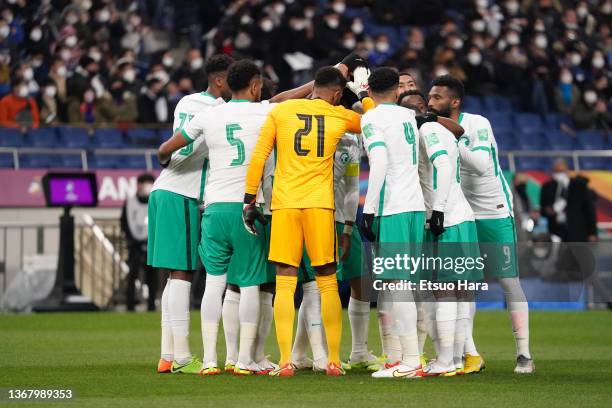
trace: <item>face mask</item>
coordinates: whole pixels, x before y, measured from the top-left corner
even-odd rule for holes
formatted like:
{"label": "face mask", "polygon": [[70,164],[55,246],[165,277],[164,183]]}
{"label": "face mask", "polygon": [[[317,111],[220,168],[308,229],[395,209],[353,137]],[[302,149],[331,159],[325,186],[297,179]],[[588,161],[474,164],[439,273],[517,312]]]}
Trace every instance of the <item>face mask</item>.
{"label": "face mask", "polygon": [[564,172],[557,172],[553,173],[552,178],[560,184],[566,187],[569,183],[569,176]]}
{"label": "face mask", "polygon": [[62,49],[60,52],[60,57],[63,61],[67,61],[70,60],[71,56],[72,55],[70,50],[66,49]]}
{"label": "face mask", "polygon": [[35,42],[37,42],[41,40],[42,36],[42,30],[38,28],[34,28],[30,33],[30,39]]}
{"label": "face mask", "polygon": [[351,29],[355,34],[359,34],[363,32],[363,24],[360,22],[354,22],[351,27]]}
{"label": "face mask", "polygon": [[190,62],[190,65],[191,69],[196,70],[202,68],[204,62],[202,58],[200,57],[198,57]]}
{"label": "face mask", "polygon": [[241,16],[240,23],[243,25],[249,25],[252,21],[251,17],[247,14],[245,14]]}
{"label": "face mask", "polygon": [[174,59],[170,56],[164,56],[162,60],[162,64],[166,67],[172,67],[174,63]]}
{"label": "face mask", "polygon": [[482,61],[482,57],[480,53],[474,52],[472,52],[467,55],[468,62],[472,65],[475,66],[480,65]]}
{"label": "face mask", "polygon": [[339,20],[335,18],[329,18],[325,20],[329,28],[333,29],[337,29],[339,25]]}
{"label": "face mask", "polygon": [[65,66],[60,66],[57,70],[56,72],[58,76],[63,77],[65,77],[67,73],[67,70]]}
{"label": "face mask", "polygon": [[274,12],[277,14],[282,15],[285,11],[285,5],[282,3],[276,3],[273,8]]}
{"label": "face mask", "polygon": [[73,35],[68,37],[65,40],[65,45],[70,48],[71,48],[75,47],[78,41],[77,37]]}
{"label": "face mask", "polygon": [[234,43],[235,47],[238,49],[244,49],[248,48],[251,44],[251,39],[247,34],[241,33],[235,38]]}
{"label": "face mask", "polygon": [[451,45],[453,49],[458,50],[462,48],[464,44],[462,39],[457,38],[453,40],[452,39]]}
{"label": "face mask", "polygon": [[4,19],[9,25],[12,22],[14,17],[12,13],[9,12],[9,13],[4,14]]}
{"label": "face mask", "polygon": [[485,31],[486,27],[486,23],[482,20],[476,20],[472,22],[471,26],[473,30],[477,32],[481,32]]}
{"label": "face mask", "polygon": [[607,15],[612,14],[612,2],[607,1],[603,6],[601,10],[602,10],[603,14]]}
{"label": "face mask", "polygon": [[572,64],[572,65],[577,66],[581,64],[582,60],[581,56],[579,54],[575,53],[570,56],[570,60]]}
{"label": "face mask", "polygon": [[518,35],[514,33],[507,35],[506,38],[507,43],[511,45],[517,45],[520,43],[520,39]]}
{"label": "face mask", "polygon": [[110,11],[107,9],[102,9],[98,14],[97,19],[99,22],[104,23],[108,22],[110,19],[110,15],[111,17]]}
{"label": "face mask", "polygon": [[261,21],[260,26],[260,28],[265,32],[271,32],[274,26],[272,21],[268,19]]}
{"label": "face mask", "polygon": [[136,76],[136,72],[132,69],[128,69],[130,70],[125,71],[122,76],[125,81],[130,83],[134,81]]}
{"label": "face mask", "polygon": [[77,23],[78,21],[78,16],[74,14],[68,14],[70,15],[66,16],[66,21],[69,25],[73,25]]}
{"label": "face mask", "polygon": [[0,27],[0,36],[1,38],[5,38],[8,37],[9,33],[10,33],[10,29],[8,25],[3,25],[5,26]]}
{"label": "face mask", "polygon": [[588,9],[585,7],[581,7],[576,10],[576,14],[581,18],[585,18],[588,14]]}
{"label": "face mask", "polygon": [[356,44],[356,40],[353,38],[348,38],[343,41],[343,46],[347,49],[352,49],[354,48]]}
{"label": "face mask", "polygon": [[389,43],[384,41],[379,41],[381,42],[377,42],[375,46],[376,50],[380,53],[386,53],[389,49],[390,47]]}
{"label": "face mask", "polygon": [[585,92],[584,97],[585,102],[590,105],[593,105],[597,100],[598,99],[597,94],[595,91],[590,90]]}
{"label": "face mask", "polygon": [[435,77],[439,77],[441,76],[448,75],[449,73],[447,69],[443,68],[438,68],[434,73]]}
{"label": "face mask", "polygon": [[92,6],[92,4],[91,0],[83,0],[81,3],[81,7],[85,10],[90,10]]}
{"label": "face mask", "polygon": [[24,79],[28,80],[28,81],[32,79],[33,77],[33,72],[32,68],[27,67],[23,72],[23,75]]}
{"label": "face mask", "polygon": [[141,23],[141,18],[138,16],[134,16],[130,17],[130,24],[134,27],[138,27]]}
{"label": "face mask", "polygon": [[27,86],[23,86],[19,88],[17,94],[20,98],[27,98],[29,94],[29,92]]}
{"label": "face mask", "polygon": [[488,6],[488,0],[477,0],[476,3],[478,8],[481,9],[486,9]]}
{"label": "face mask", "polygon": [[43,59],[36,59],[32,60],[32,63],[31,63],[34,68],[39,68],[43,63]]}
{"label": "face mask", "polygon": [[56,87],[52,86],[48,86],[50,87],[45,88],[45,95],[50,98],[54,98],[57,92],[57,91]]}
{"label": "face mask", "polygon": [[336,13],[341,14],[346,10],[346,6],[345,3],[341,2],[334,2],[332,8]]}
{"label": "face mask", "polygon": [[306,18],[311,19],[315,16],[315,10],[311,8],[309,8],[304,11],[305,15]]}
{"label": "face mask", "polygon": [[534,26],[534,31],[539,32],[545,32],[545,25],[543,24],[538,24]]}
{"label": "face mask", "polygon": [[293,30],[300,31],[304,29],[306,25],[305,21],[301,20],[296,20],[291,26]]}
{"label": "face mask", "polygon": [[592,61],[592,65],[594,68],[599,69],[603,68],[605,64],[605,60],[603,58],[599,57],[595,57]]}
{"label": "face mask", "polygon": [[546,36],[542,35],[540,35],[536,37],[534,42],[537,47],[543,49],[545,49],[547,46],[548,45]]}
{"label": "face mask", "polygon": [[560,78],[561,82],[565,84],[571,84],[573,79],[573,77],[571,73],[566,73],[563,73]]}
{"label": "face mask", "polygon": [[87,103],[91,103],[95,100],[94,99],[95,96],[93,91],[86,91],[84,95],[84,101]]}
{"label": "face mask", "polygon": [[161,81],[164,85],[169,82],[169,74],[165,71],[156,71],[152,76],[157,79]]}
{"label": "face mask", "polygon": [[507,2],[506,4],[506,8],[511,15],[514,15],[518,13],[520,7],[518,2]]}

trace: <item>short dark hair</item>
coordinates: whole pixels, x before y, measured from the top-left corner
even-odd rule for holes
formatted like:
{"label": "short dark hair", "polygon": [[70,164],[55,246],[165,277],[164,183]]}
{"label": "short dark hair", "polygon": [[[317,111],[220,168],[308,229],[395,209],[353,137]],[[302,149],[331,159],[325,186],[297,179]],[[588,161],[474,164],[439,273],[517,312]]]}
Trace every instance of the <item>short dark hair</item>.
{"label": "short dark hair", "polygon": [[399,77],[404,76],[410,76],[413,80],[414,78],[414,77],[411,73],[406,71],[402,71],[401,73],[400,71],[398,75]]}
{"label": "short dark hair", "polygon": [[332,66],[327,66],[321,68],[316,72],[314,84],[315,87],[328,87],[337,86],[343,89],[346,85],[346,80],[340,71],[336,68]]}
{"label": "short dark hair", "polygon": [[207,76],[227,71],[232,63],[234,62],[233,58],[227,55],[223,54],[218,54],[213,56],[206,62],[205,69]]}
{"label": "short dark hair", "polygon": [[465,93],[465,89],[462,81],[450,75],[443,75],[434,79],[432,86],[437,86],[446,87],[454,93],[457,98],[463,99]]}
{"label": "short dark hair", "polygon": [[147,173],[142,173],[144,174],[140,174],[137,178],[137,182],[138,184],[142,183],[149,182],[153,183],[155,181],[155,177],[151,174]]}
{"label": "short dark hair", "polygon": [[427,99],[422,92],[421,92],[417,90],[408,90],[410,91],[405,91],[399,95],[398,100],[400,103],[405,97],[412,96],[420,96],[427,104]]}
{"label": "short dark hair", "polygon": [[368,82],[369,87],[372,92],[377,93],[383,93],[391,90],[399,86],[399,76],[398,72],[394,69],[389,67],[379,67],[372,71],[369,77]]}
{"label": "short dark hair", "polygon": [[236,92],[247,88],[255,76],[256,77],[261,76],[261,71],[257,65],[250,60],[245,59],[232,63],[228,70],[227,82],[231,91]]}

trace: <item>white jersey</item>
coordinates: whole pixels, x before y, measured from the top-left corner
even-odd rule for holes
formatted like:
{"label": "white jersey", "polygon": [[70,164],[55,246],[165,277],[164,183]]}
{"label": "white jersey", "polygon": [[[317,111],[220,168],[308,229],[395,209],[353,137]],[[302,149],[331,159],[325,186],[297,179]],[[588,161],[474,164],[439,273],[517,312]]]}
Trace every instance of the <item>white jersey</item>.
{"label": "white jersey", "polygon": [[513,199],[511,190],[507,183],[499,165],[497,144],[489,121],[482,116],[468,113],[461,113],[458,119],[459,124],[464,128],[465,133],[459,141],[459,145],[461,161],[461,185],[464,193],[475,214],[476,219],[485,219],[504,218],[513,215]]}
{"label": "white jersey", "polygon": [[347,193],[347,186],[345,181],[345,177],[359,177],[359,167],[361,155],[360,145],[358,136],[348,132],[338,143],[334,157],[334,190],[335,212],[335,221],[343,223],[346,221],[355,221],[357,214],[345,214],[345,200]]}
{"label": "white jersey", "polygon": [[263,210],[265,215],[272,215],[271,206],[274,176],[276,163],[276,153],[275,148],[269,156],[265,164],[261,188],[263,194],[264,202]]}
{"label": "white jersey", "polygon": [[[430,122],[422,125],[420,129],[421,145],[419,164],[419,171],[428,220],[433,209],[444,212],[444,226],[447,227],[474,220],[474,214],[461,189],[459,169],[459,153],[456,140],[453,134],[437,122]],[[451,170],[448,196],[435,201],[435,193],[440,183],[434,160],[442,155],[447,155]]]}
{"label": "white jersey", "polygon": [[[160,175],[156,180],[152,190],[164,190],[173,192],[187,197],[201,200],[204,186],[204,174],[203,170],[207,153],[201,141],[196,141],[173,153],[169,166],[162,170]],[[208,93],[202,92],[188,95],[182,98],[175,108],[174,117],[173,132],[183,129],[188,122],[199,112],[203,112],[213,107],[225,103],[221,98],[216,99]]]}
{"label": "white jersey", "polygon": [[[183,130],[184,137],[196,141],[202,138],[205,147],[208,152],[208,162],[204,192],[204,206],[219,202],[243,202],[245,190],[247,169],[262,126],[269,111],[275,106],[267,102],[255,103],[239,100],[234,100],[196,115]],[[258,202],[263,202],[263,198],[260,194]]]}
{"label": "white jersey", "polygon": [[418,174],[419,136],[414,111],[394,104],[381,104],[365,113],[361,121],[364,144],[369,156],[372,149],[382,146],[386,147],[388,163],[383,186],[378,196],[372,196],[369,187],[363,212],[372,213],[379,216],[390,215],[407,212],[426,211]]}

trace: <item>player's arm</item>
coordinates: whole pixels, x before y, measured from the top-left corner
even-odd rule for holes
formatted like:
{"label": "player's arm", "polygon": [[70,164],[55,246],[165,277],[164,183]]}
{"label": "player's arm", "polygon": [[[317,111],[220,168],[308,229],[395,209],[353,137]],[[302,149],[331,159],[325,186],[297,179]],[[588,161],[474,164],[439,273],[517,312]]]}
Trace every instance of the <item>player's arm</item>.
{"label": "player's arm", "polygon": [[372,229],[373,220],[376,208],[384,183],[388,165],[387,148],[384,140],[383,131],[372,123],[365,122],[363,125],[364,144],[368,155],[370,167],[368,185],[363,212],[363,216],[362,231],[368,240],[374,241],[376,237]]}
{"label": "player's arm", "polygon": [[170,139],[163,143],[159,147],[157,156],[160,164],[164,167],[168,165],[173,153],[189,144],[202,135],[204,131],[205,113],[199,113],[185,126],[181,129],[177,130]]}
{"label": "player's arm", "polygon": [[471,143],[467,136],[460,137],[458,141],[458,145],[461,163],[472,172],[478,175],[484,175],[490,166],[491,148],[491,140],[493,136],[492,128],[488,120],[484,119],[478,124],[480,125],[474,138]]}
{"label": "player's arm", "polygon": [[428,159],[434,167],[434,190],[432,208],[432,214],[429,223],[431,232],[436,236],[444,233],[444,214],[446,207],[451,184],[452,167],[448,157],[448,153],[431,127],[426,125],[421,128],[422,138]]}
{"label": "player's arm", "polygon": [[344,227],[340,241],[342,248],[342,255],[341,260],[345,260],[348,256],[350,252],[350,239],[357,213],[359,201],[359,149],[355,148],[351,154],[350,160],[346,168],[343,176],[345,189],[345,194],[343,206],[345,216]]}
{"label": "player's arm", "polygon": [[419,128],[426,123],[433,122],[437,122],[448,130],[458,139],[465,134],[465,130],[458,123],[451,119],[445,117],[439,116],[432,112],[428,112],[421,115],[417,115],[416,118],[417,124]]}

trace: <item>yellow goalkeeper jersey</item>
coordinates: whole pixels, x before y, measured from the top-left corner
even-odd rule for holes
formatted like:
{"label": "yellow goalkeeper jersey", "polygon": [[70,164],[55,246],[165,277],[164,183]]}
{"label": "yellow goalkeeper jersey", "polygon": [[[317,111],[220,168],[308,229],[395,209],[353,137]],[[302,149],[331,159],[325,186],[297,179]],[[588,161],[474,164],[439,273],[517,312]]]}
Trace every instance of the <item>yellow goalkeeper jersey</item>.
{"label": "yellow goalkeeper jersey", "polygon": [[323,208],[334,209],[333,176],[333,159],[337,144],[346,132],[360,133],[360,114],[339,106],[334,106],[321,99],[297,99],[283,102],[271,110],[263,126],[248,169],[246,193],[256,194],[261,180],[265,162],[274,147],[276,147],[276,165],[271,206],[272,210],[287,208]]}

